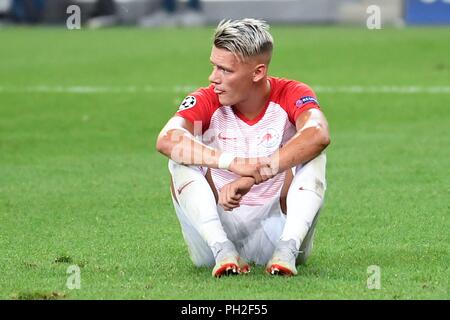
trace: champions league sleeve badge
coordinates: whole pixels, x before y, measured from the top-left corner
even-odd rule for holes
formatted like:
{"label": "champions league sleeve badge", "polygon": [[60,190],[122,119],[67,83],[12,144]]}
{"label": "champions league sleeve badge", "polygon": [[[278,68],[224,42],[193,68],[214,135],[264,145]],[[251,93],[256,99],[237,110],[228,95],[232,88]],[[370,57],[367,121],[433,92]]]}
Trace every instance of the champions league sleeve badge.
{"label": "champions league sleeve badge", "polygon": [[196,102],[196,98],[193,96],[187,96],[182,102],[179,107],[179,111],[183,111],[184,110],[189,109],[195,106]]}
{"label": "champions league sleeve badge", "polygon": [[299,108],[303,106],[308,103],[312,102],[318,105],[319,105],[317,99],[311,96],[307,96],[303,97],[298,100],[297,100],[295,104],[297,108]]}

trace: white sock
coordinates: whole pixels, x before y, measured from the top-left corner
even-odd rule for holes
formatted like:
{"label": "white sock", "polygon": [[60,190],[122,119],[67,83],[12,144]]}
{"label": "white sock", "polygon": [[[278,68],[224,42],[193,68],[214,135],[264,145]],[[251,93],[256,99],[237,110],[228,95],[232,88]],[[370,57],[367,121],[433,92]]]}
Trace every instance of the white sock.
{"label": "white sock", "polygon": [[199,167],[180,165],[170,160],[169,167],[173,180],[175,195],[178,202],[183,211],[194,227],[212,249],[214,254],[214,244],[224,242],[228,240],[219,217],[213,191]]}
{"label": "white sock", "polygon": [[323,153],[316,158],[312,160],[303,167],[297,170],[290,187],[287,196],[287,219],[280,240],[285,241],[293,239],[296,241],[296,248],[299,249],[314,220],[315,217],[323,203],[323,199],[326,186],[325,183],[325,174],[326,158]]}

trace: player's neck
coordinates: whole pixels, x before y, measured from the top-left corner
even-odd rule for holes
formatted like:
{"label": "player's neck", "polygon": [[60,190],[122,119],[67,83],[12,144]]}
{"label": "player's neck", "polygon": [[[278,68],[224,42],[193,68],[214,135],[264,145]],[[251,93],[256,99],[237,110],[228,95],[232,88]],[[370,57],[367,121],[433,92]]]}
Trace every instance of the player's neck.
{"label": "player's neck", "polygon": [[252,90],[252,94],[249,95],[248,99],[244,101],[233,106],[237,110],[248,119],[251,120],[259,116],[262,111],[265,107],[270,96],[271,88],[270,82],[267,78],[266,81],[263,81],[259,84],[255,86],[254,90]]}

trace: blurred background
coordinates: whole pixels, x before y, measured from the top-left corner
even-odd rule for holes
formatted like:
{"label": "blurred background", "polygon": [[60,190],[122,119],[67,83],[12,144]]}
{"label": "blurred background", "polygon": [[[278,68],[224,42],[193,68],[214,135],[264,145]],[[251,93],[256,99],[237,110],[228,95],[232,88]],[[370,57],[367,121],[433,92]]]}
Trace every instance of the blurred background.
{"label": "blurred background", "polygon": [[382,14],[382,21],[383,25],[426,24],[450,24],[450,2],[446,0],[0,0],[0,24],[65,24],[69,14],[67,8],[74,4],[80,8],[81,18],[81,24],[92,28],[116,25],[139,25],[143,27],[180,26],[197,26],[215,24],[224,18],[260,17],[271,23],[284,24],[365,24],[367,17],[367,8],[372,4],[380,7]]}

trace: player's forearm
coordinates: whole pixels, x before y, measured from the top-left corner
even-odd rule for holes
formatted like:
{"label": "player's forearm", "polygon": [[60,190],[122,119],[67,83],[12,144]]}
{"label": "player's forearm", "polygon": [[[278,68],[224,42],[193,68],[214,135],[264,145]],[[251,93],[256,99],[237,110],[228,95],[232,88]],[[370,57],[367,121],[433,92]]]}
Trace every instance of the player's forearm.
{"label": "player's forearm", "polygon": [[249,189],[244,193],[247,193],[253,185],[257,184],[256,183],[255,179],[252,177],[241,177],[237,180],[239,180],[239,183],[242,189],[244,190]]}
{"label": "player's forearm", "polygon": [[303,164],[315,158],[329,145],[330,141],[328,133],[325,129],[317,128],[310,128],[299,132],[271,158],[271,167],[276,168],[277,172],[282,172],[290,168],[295,167],[300,164]]}
{"label": "player's forearm", "polygon": [[173,129],[158,137],[157,146],[157,150],[171,159],[181,164],[188,165],[195,165],[216,168],[218,167],[219,159],[221,152],[205,145],[194,139],[194,137],[185,131]]}

